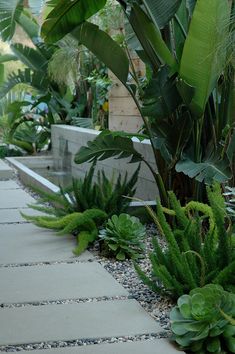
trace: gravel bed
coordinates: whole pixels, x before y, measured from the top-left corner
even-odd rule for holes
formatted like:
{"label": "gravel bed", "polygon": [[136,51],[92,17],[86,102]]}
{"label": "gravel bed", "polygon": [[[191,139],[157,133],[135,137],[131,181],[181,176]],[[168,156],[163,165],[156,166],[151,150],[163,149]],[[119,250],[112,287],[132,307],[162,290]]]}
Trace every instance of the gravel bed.
{"label": "gravel bed", "polygon": [[[160,334],[147,334],[135,336],[130,336],[95,339],[88,339],[69,341],[65,341],[47,342],[21,345],[7,346],[0,346],[0,352],[15,352],[24,350],[45,349],[60,347],[69,347],[103,343],[129,342],[134,341],[168,337],[171,335],[169,323],[169,312],[174,304],[170,300],[155,293],[142,283],[138,277],[130,260],[120,261],[103,257],[99,252],[99,245],[97,241],[93,246],[88,249],[94,256],[94,259],[89,261],[98,261],[123,287],[127,289],[130,295],[127,297],[115,297],[111,298],[103,297],[99,298],[73,299],[69,299],[57,301],[48,301],[26,304],[2,304],[1,307],[12,307],[33,306],[57,304],[65,304],[73,302],[90,302],[116,300],[131,298],[136,299],[147,312],[155,319],[159,322],[163,330]],[[147,254],[151,251],[151,240],[153,235],[157,235],[156,227],[152,224],[147,226],[146,249],[146,257],[139,262],[142,269],[150,275],[151,267]],[[39,265],[46,265],[61,263],[78,263],[78,260],[74,259],[70,261],[51,262],[16,264],[0,265],[0,267],[30,266]],[[31,191],[20,182],[15,175],[15,180],[21,188],[27,191],[30,195],[36,199],[38,198],[37,194]],[[160,240],[163,248],[165,246],[164,242]]]}
{"label": "gravel bed", "polygon": [[[131,260],[119,261],[115,259],[108,259],[99,254],[99,243],[97,242],[88,250],[94,255],[96,260],[126,289],[127,289],[131,297],[137,300],[141,305],[152,317],[158,321],[163,329],[167,331],[170,336],[170,330],[169,313],[174,304],[170,299],[163,297],[149,289],[139,278],[135,270]],[[146,250],[146,254],[144,259],[139,262],[142,270],[144,270],[149,276],[151,272],[151,265],[147,254],[152,251],[152,243],[151,241],[153,236],[157,235],[157,231],[154,224],[147,225]],[[159,237],[159,241],[163,248],[165,247],[164,241]]]}

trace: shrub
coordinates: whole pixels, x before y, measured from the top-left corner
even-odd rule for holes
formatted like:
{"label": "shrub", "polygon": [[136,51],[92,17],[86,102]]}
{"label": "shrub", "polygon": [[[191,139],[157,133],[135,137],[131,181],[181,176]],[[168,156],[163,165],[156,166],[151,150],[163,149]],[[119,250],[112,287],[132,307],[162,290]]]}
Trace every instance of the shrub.
{"label": "shrub", "polygon": [[104,241],[104,245],[106,249],[119,260],[123,260],[127,257],[128,258],[136,259],[140,257],[144,250],[145,249],[143,241],[146,231],[144,226],[140,222],[138,218],[123,213],[118,216],[114,215],[108,221],[105,229],[101,230],[99,236],[102,241]]}
{"label": "shrub", "polygon": [[22,152],[19,149],[15,148],[10,148],[9,146],[5,145],[0,145],[0,158],[2,158],[14,156],[22,156]]}
{"label": "shrub", "polygon": [[[127,209],[131,200],[124,197],[132,197],[135,192],[135,186],[138,177],[140,165],[128,181],[127,173],[122,180],[120,173],[115,184],[106,177],[104,171],[98,172],[97,184],[93,180],[96,163],[93,163],[89,171],[85,176],[84,179],[74,179],[72,185],[64,189],[60,186],[60,190],[57,194],[53,193],[49,193],[41,190],[35,189],[41,196],[41,199],[39,200],[37,205],[29,205],[34,209],[50,214],[58,216],[63,216],[75,212],[82,212],[88,209],[99,209],[105,211],[109,217],[114,214],[119,214],[127,210]],[[45,206],[45,201],[54,204],[50,206]]]}
{"label": "shrub", "polygon": [[103,223],[107,217],[106,213],[100,210],[96,209],[89,209],[82,213],[78,212],[71,213],[62,217],[44,216],[31,216],[21,213],[24,218],[32,222],[37,226],[52,229],[58,230],[58,235],[62,235],[70,233],[74,233],[77,235],[78,245],[73,251],[76,255],[79,255],[87,248],[90,243],[94,242],[98,235],[98,230],[97,226]]}
{"label": "shrub", "polygon": [[[224,199],[221,193],[219,184],[215,184],[207,189],[207,194],[210,205],[192,201],[183,208],[172,192],[169,193],[170,202],[173,210],[164,209],[159,203],[157,206],[157,214],[155,218],[158,229],[161,235],[165,238],[166,244],[166,249],[162,250],[156,236],[153,240],[154,251],[150,254],[150,258],[152,266],[152,277],[148,277],[136,263],[135,267],[139,275],[144,282],[155,291],[166,294],[174,298],[177,298],[195,288],[210,283],[220,284],[226,289],[235,290],[235,280],[234,276],[235,268],[235,254],[232,244],[232,235],[231,222],[226,213],[226,209]],[[172,226],[167,222],[164,211],[173,216]]]}
{"label": "shrub", "polygon": [[202,288],[197,288],[191,291],[189,295],[184,295],[179,298],[176,307],[172,310],[170,315],[171,321],[171,327],[174,334],[174,339],[183,349],[187,349],[195,353],[201,354],[206,353],[235,353],[235,320],[231,317],[235,315],[235,295],[224,291],[222,287],[214,284],[209,284]]}

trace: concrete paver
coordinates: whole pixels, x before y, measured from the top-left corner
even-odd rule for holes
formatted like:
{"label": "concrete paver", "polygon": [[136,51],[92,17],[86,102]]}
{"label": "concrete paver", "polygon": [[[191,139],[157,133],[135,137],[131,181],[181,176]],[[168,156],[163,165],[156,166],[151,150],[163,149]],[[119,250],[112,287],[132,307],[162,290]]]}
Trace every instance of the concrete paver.
{"label": "concrete paver", "polygon": [[133,335],[149,333],[159,333],[161,329],[154,319],[149,316],[136,300],[118,300],[116,301],[105,301],[74,304],[68,304],[37,306],[28,306],[20,308],[4,308],[0,310],[0,345],[13,344],[35,343],[45,341],[70,340],[86,338],[96,338]]}
{"label": "concrete paver", "polygon": [[66,236],[56,236],[55,232],[45,229],[40,228],[30,224],[20,224],[16,225],[12,224],[0,224],[0,264],[14,264],[18,263],[21,264],[39,262],[43,262],[58,261],[78,259],[81,260],[87,260],[92,258],[92,256],[89,252],[85,252],[78,257],[73,256],[72,250],[76,245],[76,238],[70,235]]}
{"label": "concrete paver", "polygon": [[[27,222],[26,219],[25,219],[21,216],[20,211],[19,209],[0,209],[0,224],[9,223],[14,223]],[[22,209],[22,211],[28,215],[46,215],[38,211],[33,209],[27,208]],[[1,195],[1,190],[0,193]]]}
{"label": "concrete paver", "polygon": [[45,265],[40,266],[0,268],[0,282],[1,286],[0,299],[0,303],[18,303],[69,299],[88,298],[100,297],[105,296],[109,297],[116,296],[127,296],[128,292],[97,262],[90,262],[88,263],[67,264]]}
{"label": "concrete paver", "polygon": [[13,177],[14,173],[13,169],[6,164],[3,160],[4,159],[0,159],[0,180],[2,180],[9,179]]}
{"label": "concrete paver", "polygon": [[35,203],[35,199],[33,198],[27,193],[24,190],[18,189],[14,190],[1,190],[0,193],[1,201],[0,205],[0,209],[14,208],[18,208],[27,207],[27,204],[30,204]]}
{"label": "concrete paver", "polygon": [[5,190],[16,189],[20,189],[20,187],[15,181],[11,180],[6,180],[8,181],[0,181],[0,190]]}
{"label": "concrete paver", "polygon": [[[82,346],[70,348],[61,348],[46,350],[36,350],[31,353],[36,354],[178,354],[183,352],[179,350],[175,347],[166,339],[159,339],[155,340],[151,340],[124,343],[106,344],[101,344]],[[21,351],[20,354],[28,354],[28,351]],[[5,352],[1,353],[4,354]]]}

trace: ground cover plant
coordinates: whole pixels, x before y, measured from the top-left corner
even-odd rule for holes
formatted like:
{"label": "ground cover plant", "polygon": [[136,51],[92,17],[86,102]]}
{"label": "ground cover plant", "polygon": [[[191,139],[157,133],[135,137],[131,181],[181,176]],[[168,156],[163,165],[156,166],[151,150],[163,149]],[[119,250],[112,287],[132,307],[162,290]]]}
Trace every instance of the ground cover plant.
{"label": "ground cover plant", "polygon": [[[161,236],[154,237],[153,240],[154,251],[150,254],[150,259],[152,266],[152,275],[149,279],[137,264],[135,266],[138,273],[142,280],[155,291],[172,297],[176,299],[180,296],[187,293],[194,288],[201,287],[209,283],[219,284],[228,290],[235,291],[235,280],[234,276],[235,268],[235,250],[233,246],[233,236],[230,219],[227,216],[225,202],[219,184],[214,184],[213,187],[207,187],[207,192],[209,205],[203,203],[192,201],[188,203],[185,207],[182,207],[173,192],[169,193],[172,210],[163,208],[160,202],[157,206],[157,213],[155,217],[155,221],[158,229]],[[162,249],[159,244],[158,237],[163,237],[166,242],[166,248]],[[165,213],[172,218],[171,225],[167,222]]]}
{"label": "ground cover plant", "polygon": [[21,213],[22,216],[27,220],[32,222],[37,226],[46,228],[50,229],[59,230],[56,235],[61,235],[73,233],[77,237],[78,245],[73,251],[74,254],[79,255],[87,249],[88,245],[96,240],[98,236],[98,226],[102,224],[105,220],[107,218],[107,214],[103,211],[98,209],[88,209],[83,212],[74,212],[62,217],[44,216],[31,216]]}
{"label": "ground cover plant", "polygon": [[174,338],[181,347],[183,349],[191,352],[200,354],[213,353],[235,353],[235,295],[231,293],[224,291],[222,287],[214,284],[209,284],[204,287],[192,290],[189,295],[183,295],[178,299],[176,307],[172,310],[170,315],[171,321],[171,327],[174,334]]}
{"label": "ground cover plant", "polygon": [[107,255],[111,255],[115,256],[117,260],[125,260],[126,258],[137,259],[143,257],[143,253],[145,249],[144,240],[146,233],[145,227],[141,223],[138,218],[123,213],[119,215],[113,215],[107,222],[104,229],[99,232],[99,239],[102,243]]}

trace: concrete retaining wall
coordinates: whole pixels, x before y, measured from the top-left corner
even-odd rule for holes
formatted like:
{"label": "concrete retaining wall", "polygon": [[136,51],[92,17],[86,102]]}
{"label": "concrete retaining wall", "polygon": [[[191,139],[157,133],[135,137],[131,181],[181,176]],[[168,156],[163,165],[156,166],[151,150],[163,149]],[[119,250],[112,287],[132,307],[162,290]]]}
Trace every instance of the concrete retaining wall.
{"label": "concrete retaining wall", "polygon": [[[80,148],[82,146],[86,146],[88,141],[92,140],[100,133],[94,130],[62,125],[52,125],[52,147],[54,162],[54,167],[57,169],[71,169],[73,177],[83,176],[90,166],[90,163],[84,163],[80,165],[74,163],[74,157]],[[136,197],[146,200],[154,200],[158,194],[156,184],[151,173],[146,165],[142,163],[137,187]],[[99,161],[97,165],[98,169],[104,169],[107,177],[111,178],[118,175],[119,172],[123,174],[127,171],[129,176],[134,172],[138,165],[137,163],[133,164],[128,163],[129,159],[118,159],[110,158],[103,161]],[[133,138],[135,148],[146,158],[153,168],[156,168],[150,143],[147,139],[140,143],[137,138]]]}

